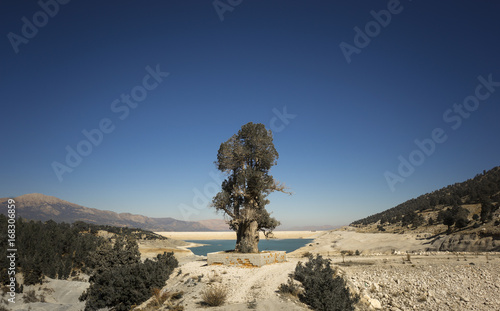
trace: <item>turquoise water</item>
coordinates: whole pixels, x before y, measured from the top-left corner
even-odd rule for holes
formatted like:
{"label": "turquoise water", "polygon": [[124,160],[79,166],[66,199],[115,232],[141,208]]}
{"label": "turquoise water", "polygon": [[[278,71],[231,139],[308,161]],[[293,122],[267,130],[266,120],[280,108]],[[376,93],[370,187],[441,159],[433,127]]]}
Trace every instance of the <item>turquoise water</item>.
{"label": "turquoise water", "polygon": [[[264,239],[259,241],[259,251],[273,250],[291,252],[312,242],[314,239],[274,239],[266,240]],[[214,252],[230,250],[234,250],[235,246],[235,240],[190,240],[186,242],[191,242],[201,244],[207,244],[199,247],[193,247],[189,249],[196,255],[206,256],[207,253]]]}

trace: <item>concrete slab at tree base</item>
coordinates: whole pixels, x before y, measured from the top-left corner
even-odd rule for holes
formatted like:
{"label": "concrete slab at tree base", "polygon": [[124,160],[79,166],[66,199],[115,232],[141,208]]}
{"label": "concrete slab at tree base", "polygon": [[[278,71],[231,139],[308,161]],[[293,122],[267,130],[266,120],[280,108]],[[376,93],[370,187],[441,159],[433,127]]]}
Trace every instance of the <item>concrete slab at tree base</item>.
{"label": "concrete slab at tree base", "polygon": [[232,266],[251,267],[260,267],[267,264],[286,262],[286,251],[265,251],[258,253],[247,253],[225,252],[216,252],[207,254],[207,261],[208,265],[217,264]]}

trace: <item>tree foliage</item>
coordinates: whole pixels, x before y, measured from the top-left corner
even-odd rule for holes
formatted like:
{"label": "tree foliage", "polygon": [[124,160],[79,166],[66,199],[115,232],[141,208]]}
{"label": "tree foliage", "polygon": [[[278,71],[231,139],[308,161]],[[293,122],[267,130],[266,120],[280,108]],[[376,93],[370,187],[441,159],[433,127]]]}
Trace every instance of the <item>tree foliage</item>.
{"label": "tree foliage", "polygon": [[[21,218],[16,220],[16,245],[17,251],[16,267],[18,271],[23,273],[24,279],[24,284],[30,285],[42,282],[44,275],[53,278],[66,279],[70,276],[71,272],[77,270],[84,270],[90,263],[88,254],[99,246],[104,240],[96,236],[82,232],[78,226],[64,223],[59,224],[51,220],[44,223],[39,221],[26,221]],[[0,231],[7,232],[7,219],[4,215],[0,215]],[[2,249],[7,249],[7,240],[2,238],[0,243]],[[4,263],[5,258],[0,257],[1,270],[8,266],[8,263]],[[7,279],[0,278],[1,281],[4,285]],[[6,271],[2,271],[1,276],[7,275]]]}
{"label": "tree foliage", "polygon": [[462,228],[466,226],[469,222],[468,217],[469,211],[463,207],[455,205],[450,209],[441,210],[438,214],[437,220],[448,226],[448,231],[451,231],[451,228],[454,224],[456,228]]}
{"label": "tree foliage", "polygon": [[212,205],[218,211],[222,212],[229,217],[228,223],[231,229],[237,231],[237,241],[236,250],[242,252],[253,252],[258,251],[257,246],[259,238],[258,231],[262,231],[267,234],[280,224],[266,209],[266,205],[269,204],[268,195],[275,191],[286,192],[284,185],[279,184],[269,173],[271,167],[275,165],[279,156],[273,144],[273,137],[271,131],[266,130],[264,124],[255,124],[251,122],[243,126],[239,131],[220,146],[215,164],[219,170],[228,176],[223,182],[221,191],[213,198]]}
{"label": "tree foliage", "polygon": [[173,270],[179,264],[172,253],[164,253],[158,256],[153,260],[147,259],[141,263],[137,242],[133,239],[128,240],[124,238],[120,237],[115,242],[113,246],[105,245],[96,250],[92,255],[94,259],[93,264],[93,272],[90,278],[90,287],[81,295],[80,300],[86,300],[85,309],[87,311],[96,310],[102,308],[111,307],[115,310],[121,311],[129,310],[132,305],[140,304],[149,298],[153,288],[162,288]]}

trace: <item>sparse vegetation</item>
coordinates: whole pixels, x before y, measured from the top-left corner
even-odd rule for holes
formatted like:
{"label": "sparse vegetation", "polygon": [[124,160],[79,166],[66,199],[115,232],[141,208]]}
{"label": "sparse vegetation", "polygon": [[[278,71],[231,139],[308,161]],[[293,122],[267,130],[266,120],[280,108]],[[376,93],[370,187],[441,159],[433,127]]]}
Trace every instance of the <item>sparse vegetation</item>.
{"label": "sparse vegetation", "polygon": [[204,305],[211,306],[220,306],[224,304],[227,298],[228,292],[227,288],[225,286],[221,285],[212,285],[214,286],[210,286],[201,293],[202,302]]}
{"label": "sparse vegetation", "polygon": [[184,310],[184,307],[175,302],[183,297],[184,292],[181,291],[177,292],[162,291],[161,289],[157,288],[153,288],[152,293],[152,298],[151,302],[147,306],[146,310],[157,310],[158,308],[163,306],[167,308],[167,310],[171,310],[180,311]]}
{"label": "sparse vegetation", "polygon": [[30,289],[32,290],[27,290],[23,295],[23,299],[24,303],[31,303],[38,302],[40,301],[39,296],[38,298],[34,289]]}
{"label": "sparse vegetation", "polygon": [[257,303],[256,299],[253,299],[247,302],[247,308],[250,309],[256,309],[257,307]]}
{"label": "sparse vegetation", "polygon": [[169,292],[165,291],[166,292],[162,292],[162,290],[158,288],[153,288],[152,291],[152,295],[153,299],[150,305],[155,306],[159,306],[163,305],[165,301],[170,297]]}
{"label": "sparse vegetation", "polygon": [[222,281],[222,277],[218,275],[218,273],[214,271],[213,270],[213,274],[211,275],[209,275],[209,283],[223,282]]}
{"label": "sparse vegetation", "polygon": [[424,224],[426,222],[419,213],[425,211],[441,212],[441,216],[436,219],[430,218],[426,221],[428,225],[446,224],[450,230],[453,225],[458,229],[464,228],[468,225],[469,221],[466,214],[468,211],[461,205],[468,204],[479,204],[481,209],[479,216],[480,220],[484,223],[492,220],[493,215],[500,206],[500,167],[496,167],[477,175],[473,178],[461,183],[457,183],[407,201],[387,210],[353,222],[351,225],[361,225],[378,224],[377,227],[380,231],[387,224],[399,224],[406,227],[411,225],[415,228]]}
{"label": "sparse vegetation", "polygon": [[307,258],[313,255],[309,252],[306,252],[302,254],[303,259],[304,258]]}
{"label": "sparse vegetation", "polygon": [[289,278],[286,284],[284,283],[280,284],[278,291],[280,294],[291,295],[291,296],[298,297],[299,293],[302,291],[299,285],[296,284],[293,279],[293,273]]}

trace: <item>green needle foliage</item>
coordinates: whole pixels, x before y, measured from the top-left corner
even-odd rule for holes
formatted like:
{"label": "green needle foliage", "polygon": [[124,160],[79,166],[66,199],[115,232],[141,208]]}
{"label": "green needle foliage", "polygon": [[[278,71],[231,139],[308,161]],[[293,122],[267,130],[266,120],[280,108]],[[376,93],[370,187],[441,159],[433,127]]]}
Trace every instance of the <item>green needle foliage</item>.
{"label": "green needle foliage", "polygon": [[315,259],[311,254],[307,263],[303,264],[299,262],[296,267],[293,275],[294,279],[302,283],[304,289],[303,293],[299,296],[303,302],[311,306],[314,310],[327,311],[354,311],[354,305],[359,301],[359,295],[351,295],[350,291],[346,284],[345,280],[341,276],[336,276],[330,264],[330,260],[324,259],[318,254]]}

